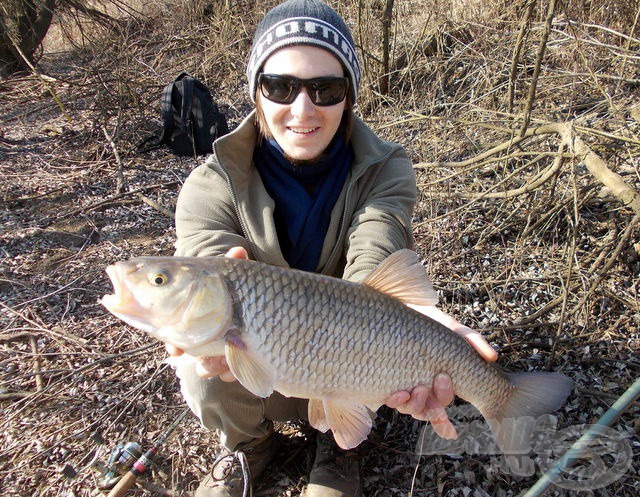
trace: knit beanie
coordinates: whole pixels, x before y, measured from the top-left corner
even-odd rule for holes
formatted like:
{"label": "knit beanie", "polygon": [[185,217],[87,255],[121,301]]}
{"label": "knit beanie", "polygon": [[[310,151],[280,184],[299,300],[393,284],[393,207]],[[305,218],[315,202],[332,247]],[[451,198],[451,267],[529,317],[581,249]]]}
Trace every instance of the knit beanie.
{"label": "knit beanie", "polygon": [[360,68],[352,36],[346,24],[336,11],[319,0],[288,0],[269,11],[259,25],[254,36],[252,48],[246,74],[248,78],[250,97],[254,102],[258,75],[267,58],[277,50],[284,47],[303,44],[324,48],[336,56],[347,70],[354,103],[357,97],[360,78]]}

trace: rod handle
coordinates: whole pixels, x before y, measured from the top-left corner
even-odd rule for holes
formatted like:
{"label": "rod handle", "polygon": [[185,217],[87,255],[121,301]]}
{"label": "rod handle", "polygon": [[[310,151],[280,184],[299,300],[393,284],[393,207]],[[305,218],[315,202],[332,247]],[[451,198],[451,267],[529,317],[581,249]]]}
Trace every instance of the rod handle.
{"label": "rod handle", "polygon": [[124,496],[129,489],[133,486],[137,478],[137,475],[131,471],[129,471],[123,476],[121,478],[113,488],[112,488],[107,497],[120,497]]}

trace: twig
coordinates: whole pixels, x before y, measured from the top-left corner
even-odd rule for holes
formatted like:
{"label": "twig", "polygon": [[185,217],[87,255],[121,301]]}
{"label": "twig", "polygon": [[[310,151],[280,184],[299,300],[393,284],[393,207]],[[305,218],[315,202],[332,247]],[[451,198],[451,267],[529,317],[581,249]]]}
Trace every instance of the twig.
{"label": "twig", "polygon": [[[636,9],[636,14],[630,34],[633,35],[639,19],[640,15],[640,9]],[[621,75],[625,68],[627,61],[629,57],[627,53],[623,57],[623,61],[620,70]],[[632,38],[629,36],[627,40],[627,51],[630,51],[630,47]],[[620,89],[622,83],[621,81],[617,83],[616,92]]]}
{"label": "twig", "polygon": [[9,37],[14,48],[35,76],[40,80],[51,96],[68,123],[73,122],[69,114],[68,114],[64,105],[59,97],[49,83],[49,80],[55,80],[42,74],[32,63],[24,53],[20,47],[20,44],[15,41],[8,31],[6,34]]}
{"label": "twig", "polygon": [[116,194],[122,194],[124,191],[125,182],[123,172],[123,165],[119,153],[115,144],[111,136],[108,132],[105,126],[101,126],[102,131],[110,145],[112,149],[117,165],[116,174]]}
{"label": "twig", "polygon": [[41,367],[40,358],[38,352],[37,339],[33,334],[29,339],[32,352],[34,356],[34,370],[36,386],[36,391],[40,392],[44,389],[44,384],[43,379],[41,373]]}
{"label": "twig", "polygon": [[0,401],[18,400],[22,399],[27,398],[34,394],[34,392],[26,391],[13,391],[15,392],[0,393]]}
{"label": "twig", "polygon": [[[620,396],[619,395],[592,389],[581,389],[581,393],[591,396],[599,397],[605,399],[613,400],[617,400]],[[636,400],[630,404],[636,407],[640,407],[640,401]]]}
{"label": "twig", "polygon": [[67,340],[78,345],[83,346],[87,344],[87,340],[67,334],[62,333],[58,333],[50,329],[46,328],[33,320],[29,318],[22,313],[16,310],[11,307],[0,301],[0,306],[19,317],[25,321],[31,324],[38,330],[48,334]]}
{"label": "twig", "polygon": [[[633,29],[628,35],[605,26],[587,23],[579,23],[585,27],[598,29],[615,35],[621,38],[626,39],[629,44],[633,42],[633,43],[640,44],[640,39],[633,37]],[[566,24],[579,24],[574,21],[568,20]],[[640,11],[636,11],[636,20],[638,15]],[[634,24],[635,27],[635,21]]]}
{"label": "twig", "polygon": [[[507,150],[533,136],[549,134],[558,134],[562,139],[562,143],[567,143],[574,156],[582,161],[593,176],[601,183],[609,188],[613,194],[626,206],[631,208],[636,214],[640,213],[640,195],[636,190],[626,183],[622,177],[610,169],[607,165],[580,137],[575,134],[571,124],[553,123],[534,128],[527,129],[523,136],[513,138],[478,155],[464,161],[441,163],[420,163],[415,165],[414,169],[421,170],[444,165],[451,167],[465,167]],[[426,221],[430,222],[443,218],[440,216]],[[486,192],[478,197],[484,198],[490,193]],[[563,157],[559,154],[558,158]]]}
{"label": "twig", "polygon": [[555,159],[549,167],[535,178],[521,187],[516,189],[500,192],[489,193],[482,196],[485,198],[510,198],[528,193],[540,187],[541,186],[558,173],[563,163],[563,153],[566,146],[565,140],[562,140]]}
{"label": "twig", "polygon": [[[605,162],[598,155],[593,152],[591,148],[578,137],[574,135],[572,139],[573,150],[576,156],[580,157],[593,176],[604,185],[610,188],[612,193],[626,206],[631,208],[636,215],[640,214],[640,195],[632,187],[628,185],[620,175],[610,170]],[[558,128],[561,133],[567,135],[569,139],[573,134],[569,126],[565,125]]]}
{"label": "twig", "polygon": [[0,343],[9,343],[15,341],[26,340],[30,340],[36,336],[32,333],[26,332],[18,332],[20,333],[2,334],[0,336]]}
{"label": "twig", "polygon": [[573,198],[574,216],[572,232],[571,245],[567,258],[568,262],[567,275],[566,282],[561,280],[563,284],[562,305],[560,313],[559,321],[555,334],[552,339],[552,348],[546,364],[546,369],[551,371],[554,362],[560,337],[563,330],[567,313],[567,306],[569,295],[567,288],[571,283],[576,247],[576,242],[578,233],[579,213],[578,199],[574,173],[573,180],[573,190],[574,194]]}
{"label": "twig", "polygon": [[549,0],[548,10],[542,35],[535,64],[528,96],[524,113],[523,123],[520,132],[520,137],[524,136],[530,123],[531,113],[536,94],[538,78],[540,74],[542,62],[545,54],[547,41],[548,39],[555,11],[555,0]]}
{"label": "twig", "polygon": [[132,195],[134,196],[138,193],[144,192],[160,188],[164,188],[177,185],[181,182],[177,181],[169,181],[169,182],[148,186],[124,192],[111,196],[111,197],[86,207],[81,207],[61,215],[59,218],[67,218],[82,213],[86,213],[99,208],[106,204],[110,204],[116,200]]}
{"label": "twig", "polygon": [[510,114],[513,110],[513,106],[515,90],[515,82],[517,70],[517,67],[525,35],[527,31],[527,27],[529,24],[533,10],[537,2],[534,0],[528,0],[528,5],[525,13],[523,17],[513,53],[511,66],[509,83],[508,106],[508,111]]}
{"label": "twig", "polygon": [[137,193],[136,195],[141,201],[155,209],[168,218],[173,219],[175,214],[170,210],[157,202],[146,196],[141,193]]}
{"label": "twig", "polygon": [[620,239],[613,252],[600,271],[588,290],[584,294],[579,302],[574,308],[574,312],[581,307],[600,284],[609,270],[618,259],[620,254],[629,241],[634,232],[634,229],[640,220],[640,211],[633,218],[626,227]]}

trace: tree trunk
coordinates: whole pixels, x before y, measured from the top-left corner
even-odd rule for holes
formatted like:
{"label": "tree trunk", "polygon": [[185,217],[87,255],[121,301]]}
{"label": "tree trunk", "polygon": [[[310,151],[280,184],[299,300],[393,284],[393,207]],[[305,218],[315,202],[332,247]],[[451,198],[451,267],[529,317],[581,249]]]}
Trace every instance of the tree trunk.
{"label": "tree trunk", "polygon": [[383,73],[380,79],[380,93],[383,95],[387,95],[389,91],[390,70],[390,66],[389,62],[390,58],[390,42],[394,0],[387,0],[383,16],[382,24],[383,32]]}
{"label": "tree trunk", "polygon": [[0,9],[0,76],[7,77],[14,73],[29,68],[25,58],[32,64],[34,60],[34,56],[41,44],[52,22],[55,0],[7,0]]}

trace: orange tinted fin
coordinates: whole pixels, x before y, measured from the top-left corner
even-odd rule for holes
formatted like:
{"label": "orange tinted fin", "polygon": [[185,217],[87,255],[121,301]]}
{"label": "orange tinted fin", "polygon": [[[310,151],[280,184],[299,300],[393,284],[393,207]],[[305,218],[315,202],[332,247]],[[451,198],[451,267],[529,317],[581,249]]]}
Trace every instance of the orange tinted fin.
{"label": "orange tinted fin", "polygon": [[259,355],[248,349],[240,337],[232,335],[228,337],[225,346],[225,354],[226,360],[232,373],[245,388],[254,394],[261,397],[267,397],[273,393],[276,376],[276,372],[272,365],[260,357]]}
{"label": "orange tinted fin", "polygon": [[363,284],[396,298],[406,304],[429,306],[437,305],[438,297],[426,274],[424,267],[421,265],[415,252],[407,249],[402,249],[390,255],[364,280]]}
{"label": "orange tinted fin", "polygon": [[367,438],[372,426],[372,418],[370,412],[364,405],[351,403],[347,401],[331,399],[323,401],[324,410],[327,422],[332,431],[337,444],[344,449],[350,449],[355,447]]}
{"label": "orange tinted fin", "polygon": [[319,399],[309,399],[308,408],[309,423],[316,429],[324,433],[329,430],[329,426],[326,418],[323,403],[323,401]]}

